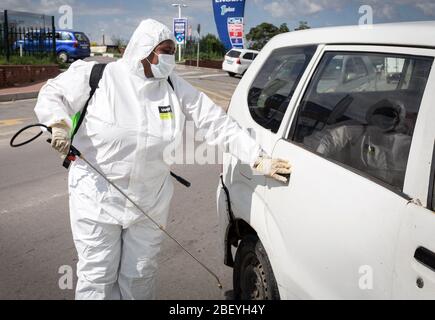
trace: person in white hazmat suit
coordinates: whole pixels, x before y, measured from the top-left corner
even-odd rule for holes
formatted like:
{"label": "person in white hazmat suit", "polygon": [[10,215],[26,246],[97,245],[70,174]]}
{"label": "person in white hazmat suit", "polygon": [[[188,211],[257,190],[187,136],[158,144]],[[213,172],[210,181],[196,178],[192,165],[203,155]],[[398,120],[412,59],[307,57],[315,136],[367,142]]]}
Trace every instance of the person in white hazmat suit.
{"label": "person in white hazmat suit", "polygon": [[[257,143],[204,94],[200,92],[175,74],[175,44],[172,33],[166,26],[154,20],[149,19],[141,22],[131,39],[122,59],[107,65],[97,91],[90,102],[85,119],[73,142],[86,158],[116,184],[161,225],[166,226],[173,189],[169,167],[163,158],[164,150],[181,136],[186,118],[193,120],[197,127],[206,130],[206,140],[212,145],[218,145],[252,166],[260,173],[285,181],[283,175],[291,173],[288,161],[271,159],[264,154]],[[73,236],[78,255],[76,299],[155,299],[155,275],[157,268],[157,257],[164,234],[109,184],[79,158],[71,167],[69,175],[70,215]],[[90,92],[89,81],[91,70],[95,62],[77,61],[65,72],[56,78],[48,81],[39,94],[35,112],[42,123],[52,128],[52,146],[63,154],[67,153],[71,144],[69,136],[72,115],[82,110]],[[167,80],[169,76],[173,84],[173,90]]]}

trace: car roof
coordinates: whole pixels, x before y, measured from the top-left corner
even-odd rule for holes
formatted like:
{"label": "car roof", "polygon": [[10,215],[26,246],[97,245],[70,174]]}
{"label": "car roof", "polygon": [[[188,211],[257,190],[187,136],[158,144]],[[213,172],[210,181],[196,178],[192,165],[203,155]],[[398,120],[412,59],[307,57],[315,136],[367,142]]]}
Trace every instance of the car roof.
{"label": "car roof", "polygon": [[76,33],[81,33],[85,34],[85,32],[72,30],[66,30],[60,29],[62,30],[56,30],[56,32],[61,32]]}
{"label": "car roof", "polygon": [[250,52],[255,53],[259,53],[259,51],[247,49],[233,48],[227,52],[234,51],[238,51],[244,53]]}
{"label": "car roof", "polygon": [[389,24],[375,24],[371,26],[353,26],[335,27],[317,28],[286,33],[275,36],[270,42],[273,45],[278,47],[292,45],[292,46],[316,44],[359,44],[390,45],[424,47],[435,48],[435,21],[424,21],[422,22],[388,23]]}

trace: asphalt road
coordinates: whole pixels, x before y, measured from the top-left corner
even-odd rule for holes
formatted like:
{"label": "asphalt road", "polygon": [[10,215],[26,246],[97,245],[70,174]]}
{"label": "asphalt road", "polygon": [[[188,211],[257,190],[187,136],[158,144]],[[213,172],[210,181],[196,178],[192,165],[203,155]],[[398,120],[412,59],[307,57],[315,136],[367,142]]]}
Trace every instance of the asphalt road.
{"label": "asphalt road", "polygon": [[[74,286],[76,282],[75,274],[77,259],[69,223],[67,184],[67,172],[62,168],[60,158],[42,138],[31,144],[19,149],[9,148],[9,141],[14,132],[25,125],[37,122],[33,110],[36,100],[26,100],[0,104],[0,299],[74,299],[74,290],[67,288],[60,289],[59,283],[66,270],[72,270],[74,274]],[[189,190],[177,183],[170,216],[169,230],[175,237],[219,275],[224,286],[224,290],[220,291],[213,279],[170,240],[165,240],[160,257],[160,266],[158,276],[158,299],[168,300],[177,299],[189,300],[212,299],[224,299],[231,296],[231,282],[232,270],[223,265],[218,243],[217,222],[215,194],[219,176],[219,165],[175,165],[173,170],[193,183]],[[177,67],[178,73],[197,87],[205,92],[219,105],[226,107],[239,79],[229,78],[225,73],[216,70],[198,69],[190,67]]]}

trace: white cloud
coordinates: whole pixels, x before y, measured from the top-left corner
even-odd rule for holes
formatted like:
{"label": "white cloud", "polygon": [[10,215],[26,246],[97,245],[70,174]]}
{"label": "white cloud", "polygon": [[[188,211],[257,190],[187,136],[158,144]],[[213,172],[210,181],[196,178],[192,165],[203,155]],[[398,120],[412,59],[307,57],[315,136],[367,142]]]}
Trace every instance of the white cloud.
{"label": "white cloud", "polygon": [[316,14],[324,10],[336,10],[338,11],[349,2],[345,0],[276,0],[272,2],[267,1],[263,0],[253,0],[256,4],[261,6],[274,17],[283,17],[294,18],[303,15],[311,15]]}
{"label": "white cloud", "polygon": [[296,18],[300,16],[307,16],[314,15],[325,10],[331,10],[339,12],[349,5],[372,5],[375,16],[388,19],[395,19],[398,15],[398,7],[401,5],[407,5],[415,8],[421,11],[426,15],[435,17],[435,0],[367,0],[363,1],[357,0],[275,0],[271,2],[264,0],[253,0],[256,5],[262,6],[262,8],[274,17],[279,18],[283,17],[290,18]]}
{"label": "white cloud", "polygon": [[432,3],[427,2],[429,3],[417,3],[415,4],[417,8],[418,8],[424,13],[429,16],[435,16],[435,2],[430,2]]}
{"label": "white cloud", "polygon": [[41,0],[37,1],[33,0],[2,0],[1,3],[0,8],[12,10],[38,13],[50,15],[57,15],[60,7],[64,5],[68,5],[71,6],[75,14],[82,15],[96,15],[101,16],[114,15],[118,15],[128,12],[122,6],[116,5],[98,6],[89,1],[69,0]]}
{"label": "white cloud", "polygon": [[178,8],[173,8],[172,5],[174,3],[178,3],[183,4],[188,6],[186,8],[182,8],[182,12],[194,12],[198,13],[205,12],[212,12],[212,8],[211,1],[209,0],[180,0],[182,1],[176,0],[152,0],[152,3],[157,6],[162,7],[167,7],[169,11],[170,10],[171,10],[178,15]]}

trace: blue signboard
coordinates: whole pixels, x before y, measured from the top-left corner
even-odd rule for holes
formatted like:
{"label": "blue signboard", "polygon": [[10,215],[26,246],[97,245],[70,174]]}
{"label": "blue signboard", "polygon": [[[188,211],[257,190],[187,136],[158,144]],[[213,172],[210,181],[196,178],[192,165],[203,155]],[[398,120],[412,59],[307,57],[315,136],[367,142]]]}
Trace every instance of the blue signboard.
{"label": "blue signboard", "polygon": [[182,45],[185,44],[186,35],[187,29],[187,19],[183,18],[175,18],[174,21],[174,36],[178,45]]}
{"label": "blue signboard", "polygon": [[245,0],[212,0],[213,2],[214,15],[219,37],[227,50],[234,48],[244,48],[244,18]]}

